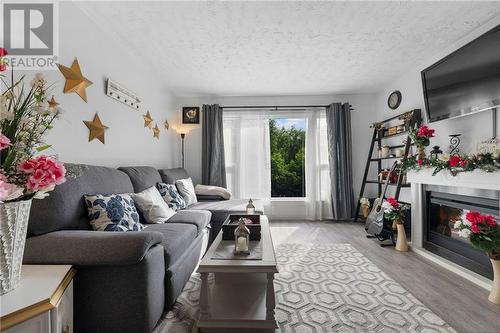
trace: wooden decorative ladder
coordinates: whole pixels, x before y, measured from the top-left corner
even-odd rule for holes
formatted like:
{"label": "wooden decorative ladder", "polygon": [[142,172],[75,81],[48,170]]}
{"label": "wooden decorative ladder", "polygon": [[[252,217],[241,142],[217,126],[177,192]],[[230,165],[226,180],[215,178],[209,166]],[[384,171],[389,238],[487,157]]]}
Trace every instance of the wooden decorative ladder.
{"label": "wooden decorative ladder", "polygon": [[[409,135],[409,131],[414,128],[420,126],[422,120],[420,108],[409,111],[373,124],[373,133],[367,159],[362,183],[357,203],[355,217],[355,221],[358,221],[361,204],[359,199],[363,198],[366,184],[377,184],[378,188],[378,196],[381,196],[383,183],[379,179],[373,180],[368,180],[367,178],[373,162],[377,162],[377,176],[383,171],[382,166],[382,161],[390,159],[401,159],[408,156],[412,145],[412,141]],[[373,157],[373,151],[376,144],[378,150],[382,148],[382,142],[383,140],[405,135],[406,133],[407,137],[405,143],[398,145],[390,146],[389,149],[404,148],[404,153],[402,156],[390,157]],[[406,118],[405,130],[396,134],[386,135],[387,131],[383,126],[394,120]],[[398,199],[402,187],[409,187],[409,184],[402,184],[404,175],[400,170],[397,182],[389,185],[396,186],[395,194],[395,198]]]}

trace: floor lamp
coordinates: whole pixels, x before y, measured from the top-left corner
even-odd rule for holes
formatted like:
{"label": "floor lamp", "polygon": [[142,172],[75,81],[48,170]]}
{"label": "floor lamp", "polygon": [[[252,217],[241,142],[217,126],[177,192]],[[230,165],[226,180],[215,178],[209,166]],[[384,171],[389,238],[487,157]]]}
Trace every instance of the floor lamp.
{"label": "floor lamp", "polygon": [[185,133],[180,133],[181,139],[181,164],[183,169],[184,167],[184,145]]}

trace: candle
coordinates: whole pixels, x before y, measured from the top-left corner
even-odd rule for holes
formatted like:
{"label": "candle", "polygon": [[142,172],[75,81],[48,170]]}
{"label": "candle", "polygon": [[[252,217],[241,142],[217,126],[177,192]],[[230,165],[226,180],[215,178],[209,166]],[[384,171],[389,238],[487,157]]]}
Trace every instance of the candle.
{"label": "candle", "polygon": [[248,252],[248,246],[245,237],[238,237],[237,242],[236,252]]}

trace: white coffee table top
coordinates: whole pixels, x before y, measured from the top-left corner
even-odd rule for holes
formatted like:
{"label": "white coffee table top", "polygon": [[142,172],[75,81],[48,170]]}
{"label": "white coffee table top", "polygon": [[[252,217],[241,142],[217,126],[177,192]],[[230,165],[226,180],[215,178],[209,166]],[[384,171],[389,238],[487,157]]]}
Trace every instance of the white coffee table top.
{"label": "white coffee table top", "polygon": [[268,219],[265,215],[261,215],[261,228],[262,256],[262,260],[221,260],[211,259],[215,251],[221,242],[235,243],[232,241],[222,241],[222,229],[219,233],[202,260],[197,271],[200,273],[243,273],[247,272],[252,273],[278,273],[278,272],[274,249],[270,232],[269,223]]}
{"label": "white coffee table top", "polygon": [[12,321],[21,322],[41,313],[45,312],[55,307],[59,301],[66,288],[71,282],[76,271],[69,265],[23,265],[22,269],[20,286],[7,294],[0,296],[0,315],[2,323],[2,328]]}

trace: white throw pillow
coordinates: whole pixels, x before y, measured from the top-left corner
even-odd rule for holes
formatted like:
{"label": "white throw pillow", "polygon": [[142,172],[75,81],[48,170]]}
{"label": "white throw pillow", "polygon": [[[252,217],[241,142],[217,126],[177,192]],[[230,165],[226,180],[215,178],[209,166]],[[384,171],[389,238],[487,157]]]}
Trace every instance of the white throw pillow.
{"label": "white throw pillow", "polygon": [[180,193],[186,202],[186,204],[188,207],[193,204],[198,202],[194,188],[193,183],[191,178],[186,178],[188,179],[181,179],[176,181],[175,184],[177,187]]}
{"label": "white throw pillow", "polygon": [[131,194],[132,197],[136,205],[142,213],[147,223],[163,223],[167,221],[171,216],[175,214],[175,211],[171,209],[163,199],[157,188],[153,186],[141,192]]}

